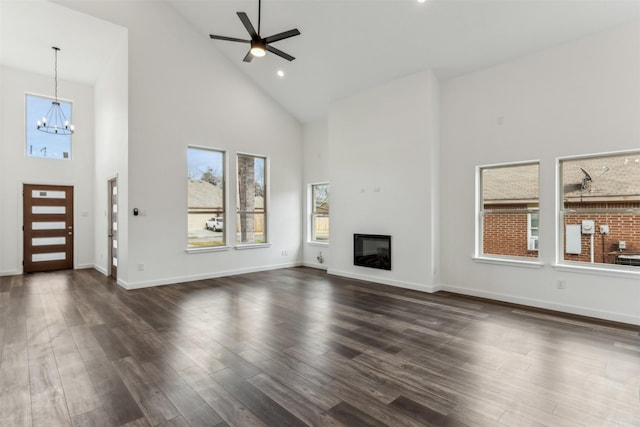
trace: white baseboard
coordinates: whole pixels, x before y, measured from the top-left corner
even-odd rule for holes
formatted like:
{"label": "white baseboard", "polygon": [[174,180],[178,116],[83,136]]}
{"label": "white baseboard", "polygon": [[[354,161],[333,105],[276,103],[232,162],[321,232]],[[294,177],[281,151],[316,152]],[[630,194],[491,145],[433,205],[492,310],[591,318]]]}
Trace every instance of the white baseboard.
{"label": "white baseboard", "polygon": [[328,266],[326,264],[312,263],[307,262],[303,262],[302,265],[303,266],[317,269],[324,270],[328,270]]}
{"label": "white baseboard", "polygon": [[512,295],[489,292],[480,290],[448,285],[441,285],[441,290],[459,294],[484,298],[511,303],[573,314],[629,324],[640,325],[640,316],[629,315],[622,313],[618,313],[572,305],[560,304],[554,302],[529,298],[525,298]]}
{"label": "white baseboard", "polygon": [[441,290],[440,285],[431,285],[408,282],[382,278],[378,277],[359,274],[332,269],[328,269],[328,274],[361,280],[377,283],[398,287],[408,289],[431,293]]}
{"label": "white baseboard", "polygon": [[4,271],[0,272],[0,276],[11,276],[20,275],[23,273],[20,271],[14,270],[16,271],[10,270],[6,270],[8,271]]}
{"label": "white baseboard", "polygon": [[94,264],[93,267],[95,270],[106,276],[108,276],[108,271],[102,267]]}
{"label": "white baseboard", "polygon": [[242,269],[219,271],[201,274],[185,276],[180,276],[143,282],[126,282],[120,279],[116,282],[123,288],[129,290],[180,283],[216,278],[250,273],[280,269],[300,266],[302,264],[298,262],[293,262],[289,263],[263,266]]}
{"label": "white baseboard", "polygon": [[[76,270],[85,269],[95,269],[106,275],[106,273],[97,266],[93,264],[83,264],[74,266],[75,271]],[[21,271],[16,271],[18,270],[14,271],[6,271],[0,272],[0,276],[8,276],[21,275],[24,273]]]}

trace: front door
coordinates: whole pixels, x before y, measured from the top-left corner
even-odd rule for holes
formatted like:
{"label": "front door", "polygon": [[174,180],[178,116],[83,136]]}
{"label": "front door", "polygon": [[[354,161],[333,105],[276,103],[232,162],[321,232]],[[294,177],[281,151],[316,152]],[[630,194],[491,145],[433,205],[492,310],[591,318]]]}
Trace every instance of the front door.
{"label": "front door", "polygon": [[118,252],[118,201],[117,197],[118,193],[117,180],[114,178],[109,181],[109,213],[109,230],[108,235],[110,276],[117,280]]}
{"label": "front door", "polygon": [[65,269],[72,269],[74,256],[73,187],[69,186],[36,185],[24,184],[23,189],[23,269],[24,273]]}

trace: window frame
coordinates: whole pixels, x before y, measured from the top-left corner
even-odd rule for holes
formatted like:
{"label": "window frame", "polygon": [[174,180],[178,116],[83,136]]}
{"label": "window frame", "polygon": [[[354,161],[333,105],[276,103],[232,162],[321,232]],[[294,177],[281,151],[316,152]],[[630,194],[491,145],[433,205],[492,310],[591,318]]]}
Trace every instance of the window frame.
{"label": "window frame", "polygon": [[[640,214],[640,208],[621,208],[617,209],[611,208],[593,209],[566,209],[564,205],[564,189],[563,164],[568,161],[574,161],[594,159],[607,157],[628,156],[640,159],[640,149],[604,152],[560,157],[556,158],[556,255],[553,267],[559,271],[574,272],[628,278],[640,278],[640,267],[606,263],[594,263],[581,261],[565,260],[565,214],[570,213],[602,213],[613,214],[617,213]],[[601,234],[597,225],[595,235]],[[636,166],[640,168],[640,163]]]}
{"label": "window frame", "polygon": [[[537,212],[532,212],[528,213],[527,218],[527,245],[528,251],[539,251],[539,222],[540,220],[539,211]],[[533,215],[536,215],[538,225],[535,227],[532,226],[533,221]],[[536,230],[536,235],[533,234],[533,230]]]}
{"label": "window frame", "polygon": [[[266,155],[256,154],[244,152],[236,152],[236,186],[235,190],[236,196],[236,229],[234,238],[235,246],[237,250],[267,247],[271,246],[269,230],[269,214],[270,174],[270,158]],[[250,157],[263,159],[264,163],[263,178],[264,183],[263,196],[263,211],[259,213],[255,211],[241,211],[240,208],[240,157]],[[242,235],[241,224],[241,213],[250,214],[250,213],[263,215],[263,241],[242,242],[240,236]]]}
{"label": "window frame", "polygon": [[[220,251],[229,250],[228,243],[229,233],[227,233],[229,216],[228,211],[228,152],[225,150],[206,146],[194,145],[187,145],[187,186],[190,176],[189,150],[193,149],[198,150],[214,152],[218,153],[222,155],[222,163],[221,161],[222,170],[221,175],[223,183],[221,200],[222,204],[222,215],[214,214],[215,217],[222,216],[224,227],[223,225],[222,243],[219,245],[210,245],[198,247],[193,247],[189,246],[189,239],[187,239],[187,247],[186,252],[190,253]],[[188,187],[187,187],[187,225],[189,219]],[[187,234],[189,230],[188,224],[187,227]]]}
{"label": "window frame", "polygon": [[318,213],[315,209],[316,204],[315,201],[315,188],[319,186],[327,186],[328,188],[327,193],[329,194],[328,198],[330,201],[330,186],[329,182],[319,182],[317,183],[308,184],[309,215],[308,218],[308,243],[320,245],[329,245],[330,241],[330,231],[329,231],[327,240],[319,240],[315,238],[316,236],[315,229],[316,219],[321,217],[329,219],[330,217],[330,207],[326,214]]}
{"label": "window frame", "polygon": [[[31,119],[29,112],[29,99],[30,97],[48,101],[50,103],[56,100],[54,97],[27,92],[25,92],[24,103],[25,126],[24,143],[24,153],[26,158],[35,159],[56,160],[69,161],[73,160],[73,134],[67,135],[59,135],[42,132],[36,129],[36,121],[42,117],[41,115],[35,122]],[[69,154],[67,158],[61,157],[35,156],[29,153],[29,138],[30,132],[40,132],[37,134],[44,138],[49,138],[53,141],[59,141],[64,138],[68,138]],[[74,101],[58,98],[57,100],[62,107],[69,105],[69,112],[68,121],[73,124],[73,113]],[[46,114],[45,110],[42,114]],[[45,151],[46,153],[46,147],[44,147]]]}
{"label": "window frame", "polygon": [[[541,164],[540,160],[527,160],[522,161],[480,165],[475,167],[475,180],[476,184],[475,193],[475,250],[472,259],[477,262],[535,268],[539,268],[543,266],[540,255],[540,251],[536,249],[537,256],[533,257],[495,254],[484,253],[484,217],[487,213],[522,214],[527,214],[527,235],[529,231],[529,222],[531,213],[537,213],[540,220],[540,194],[538,194],[536,207],[528,207],[525,209],[504,209],[497,212],[484,209],[483,186],[483,171],[489,169],[494,169],[533,165],[537,165],[538,169],[538,190],[540,187],[540,168]],[[529,237],[528,235],[526,244],[527,252],[534,252],[529,250]]]}

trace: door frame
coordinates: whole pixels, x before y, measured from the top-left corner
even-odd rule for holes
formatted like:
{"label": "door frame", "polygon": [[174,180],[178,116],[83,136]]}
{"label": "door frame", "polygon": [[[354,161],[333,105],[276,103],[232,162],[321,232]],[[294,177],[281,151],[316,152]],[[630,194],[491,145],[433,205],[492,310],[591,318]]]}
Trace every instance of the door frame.
{"label": "door frame", "polygon": [[[107,183],[107,208],[108,212],[107,217],[107,246],[108,244],[107,253],[108,254],[107,261],[107,275],[117,281],[117,273],[118,267],[113,265],[113,246],[114,234],[115,236],[115,240],[119,243],[118,230],[119,232],[119,219],[118,212],[116,214],[116,221],[118,224],[118,228],[114,231],[112,227],[113,223],[113,185],[117,188],[119,187],[117,174],[116,176],[108,178]],[[119,205],[119,196],[119,190],[117,190],[116,197],[116,205]],[[116,257],[119,257],[119,246],[116,251]],[[118,211],[120,211],[119,206],[118,207]]]}
{"label": "door frame", "polygon": [[[19,203],[20,215],[22,222],[21,238],[19,240],[22,244],[22,248],[18,249],[22,259],[22,273],[25,274],[25,265],[31,264],[26,261],[27,255],[26,251],[30,245],[26,240],[26,236],[33,232],[26,229],[26,221],[31,213],[25,211],[26,198],[25,191],[28,187],[52,187],[51,191],[62,189],[70,192],[70,226],[65,227],[64,236],[70,236],[70,249],[65,249],[69,257],[68,266],[63,269],[75,269],[76,263],[76,233],[75,227],[76,217],[76,199],[75,195],[77,187],[73,184],[63,183],[42,183],[21,181],[19,184],[19,194],[21,203]],[[29,272],[45,271],[50,271],[48,267],[31,269]],[[58,270],[58,267],[50,270]],[[45,232],[45,235],[50,234]],[[54,216],[60,214],[53,214]]]}

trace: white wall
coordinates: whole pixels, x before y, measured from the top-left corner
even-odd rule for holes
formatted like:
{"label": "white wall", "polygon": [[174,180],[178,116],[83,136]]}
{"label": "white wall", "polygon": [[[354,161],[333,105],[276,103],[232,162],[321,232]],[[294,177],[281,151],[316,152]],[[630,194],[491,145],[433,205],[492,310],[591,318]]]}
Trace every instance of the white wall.
{"label": "white wall", "polygon": [[126,213],[128,209],[128,41],[126,31],[123,27],[122,38],[115,52],[108,52],[112,56],[95,85],[95,167],[94,177],[95,211],[95,268],[105,274],[110,273],[109,246],[108,233],[110,229],[108,211],[110,207],[110,200],[108,190],[108,179],[117,178],[118,186],[118,208],[125,213],[118,221],[118,279],[126,283],[128,279],[128,217]]}
{"label": "white wall", "polygon": [[[433,211],[437,211],[438,123],[438,82],[430,71],[412,75],[337,102],[330,108],[328,133],[331,194],[331,260],[329,264],[329,273],[416,289],[431,291],[437,283],[436,252],[438,248],[437,235],[434,231],[437,219]],[[353,233],[392,235],[392,271],[353,266]]]}
{"label": "white wall", "polygon": [[[105,2],[63,1],[65,5],[125,27],[128,31],[129,66],[128,201],[128,242],[127,265],[121,285],[131,288],[293,265],[301,262],[301,243],[302,179],[301,162],[302,130],[300,124],[238,72],[218,53],[207,37],[195,32],[164,2]],[[187,217],[186,152],[188,144],[228,150],[229,212],[235,212],[235,153],[241,152],[268,156],[270,160],[269,239],[272,244],[269,248],[186,254]],[[227,216],[227,229],[235,229],[235,215]],[[142,209],[147,215],[134,217],[130,214],[133,208]]]}
{"label": "white wall", "polygon": [[[303,219],[303,265],[326,270],[331,260],[330,249],[330,244],[323,243],[309,242],[309,229],[310,211],[309,188],[310,184],[329,182],[328,121],[326,118],[312,123],[305,124],[303,131],[303,184],[302,193],[304,198]],[[321,254],[324,261],[320,263],[317,258]],[[332,201],[330,192],[330,206]],[[331,211],[329,215],[331,220]]]}
{"label": "white wall", "polygon": [[[441,232],[442,281],[446,290],[632,323],[640,324],[640,287],[637,279],[562,271],[551,266],[555,260],[555,163],[556,157],[640,148],[640,26],[635,23],[495,67],[442,83],[442,136],[441,175],[442,185],[441,212]],[[474,245],[474,166],[536,159],[541,160],[540,175],[540,259],[545,265],[539,269],[477,263],[472,260]],[[566,281],[567,288],[559,291],[556,285],[559,279]]]}
{"label": "white wall", "polygon": [[93,90],[91,86],[58,80],[60,99],[73,101],[73,120],[76,130],[72,138],[72,159],[67,161],[25,157],[25,92],[51,97],[54,88],[52,77],[27,72],[6,67],[0,67],[0,131],[0,212],[0,275],[22,274],[23,243],[22,238],[22,187],[24,183],[59,185],[69,185],[74,187],[74,267],[79,268],[93,267],[94,261],[93,229],[93,191],[92,182],[94,162],[93,125]]}

